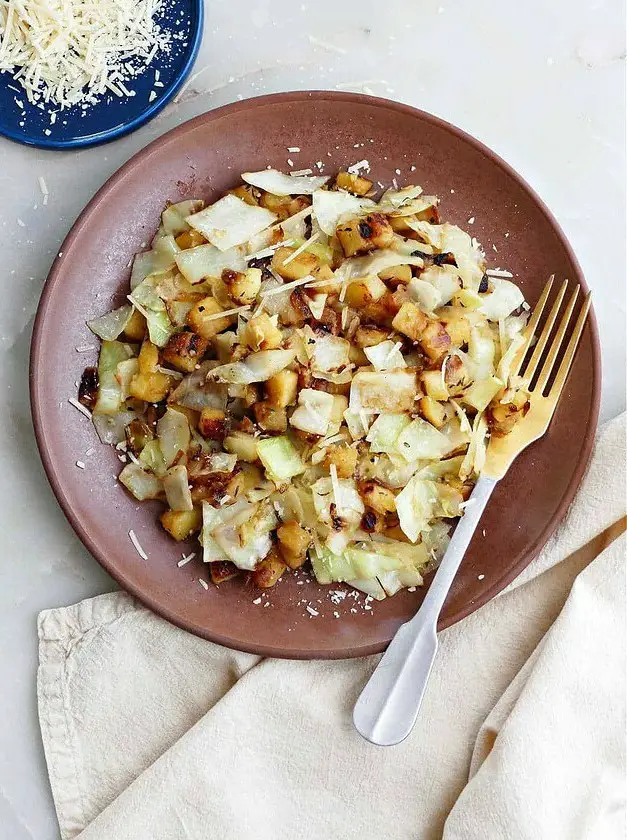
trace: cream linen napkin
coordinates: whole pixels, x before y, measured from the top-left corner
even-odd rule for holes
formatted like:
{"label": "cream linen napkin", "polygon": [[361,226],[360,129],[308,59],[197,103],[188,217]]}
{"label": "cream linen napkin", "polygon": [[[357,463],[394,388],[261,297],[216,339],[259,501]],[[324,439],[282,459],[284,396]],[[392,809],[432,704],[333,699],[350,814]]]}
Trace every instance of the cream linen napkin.
{"label": "cream linen napkin", "polygon": [[445,840],[555,840],[581,838],[615,839],[624,816],[620,790],[624,772],[624,537],[612,544],[573,582],[614,533],[588,543],[625,515],[625,416],[603,427],[591,467],[564,524],[519,583],[440,637],[440,650],[417,725],[409,739],[397,747],[382,749],[365,743],[351,726],[351,708],[377,658],[337,662],[286,662],[237,653],[192,637],[145,610],[122,592],[40,614],[39,713],[46,757],[63,840],[80,835],[83,840],[258,840],[354,838]]}

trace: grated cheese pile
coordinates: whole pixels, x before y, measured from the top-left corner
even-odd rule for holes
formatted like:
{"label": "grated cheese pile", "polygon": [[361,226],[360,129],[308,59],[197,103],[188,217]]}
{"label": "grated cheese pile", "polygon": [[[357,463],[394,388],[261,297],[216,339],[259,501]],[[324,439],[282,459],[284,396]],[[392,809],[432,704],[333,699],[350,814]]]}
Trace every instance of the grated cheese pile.
{"label": "grated cheese pile", "polygon": [[10,71],[25,90],[30,102],[53,103],[63,108],[78,104],[85,107],[96,102],[98,97],[109,92],[119,96],[133,96],[134,92],[126,87],[129,80],[143,72],[158,51],[170,51],[171,35],[161,30],[154,17],[161,7],[159,0],[0,0],[0,71]]}

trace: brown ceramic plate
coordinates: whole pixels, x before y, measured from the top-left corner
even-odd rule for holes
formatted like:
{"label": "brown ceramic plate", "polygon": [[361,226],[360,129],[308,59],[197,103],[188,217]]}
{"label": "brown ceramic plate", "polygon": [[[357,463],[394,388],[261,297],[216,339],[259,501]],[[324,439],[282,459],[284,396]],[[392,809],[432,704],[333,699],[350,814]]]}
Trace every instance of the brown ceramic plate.
{"label": "brown ceramic plate", "polygon": [[[328,172],[367,157],[377,180],[420,183],[426,192],[441,195],[444,218],[467,228],[468,217],[476,217],[472,230],[485,247],[492,267],[508,267],[533,305],[550,272],[585,283],[572,250],[547,208],[513,170],[482,144],[439,119],[406,106],[376,98],[336,92],[296,93],[269,96],[236,103],[204,114],[161,137],[130,160],[99,191],[73,226],[49,275],[35,322],[31,363],[32,413],[43,462],[55,493],[72,526],[91,553],[121,585],[166,619],[200,636],[244,651],[289,658],[345,658],[383,651],[399,625],[415,613],[425,591],[403,592],[368,609],[348,598],[337,605],[329,601],[329,588],[299,584],[290,573],[256,605],[258,593],[240,579],[204,591],[197,578],[209,578],[198,559],[178,569],[181,550],[193,551],[193,545],[175,544],[156,523],[159,504],[137,504],[114,480],[122,466],[111,448],[100,445],[89,421],[67,402],[85,365],[96,362],[96,351],[78,354],[76,347],[96,344],[84,321],[121,303],[127,287],[129,260],[154,234],[164,202],[199,196],[211,202],[236,183],[240,172],[272,166],[285,170],[288,156],[301,168],[323,161]],[[566,512],[589,460],[598,413],[600,385],[598,338],[594,316],[590,318],[564,394],[548,434],[519,458],[495,493],[454,584],[439,625],[450,626],[488,601],[516,576],[542,548]],[[133,528],[150,558],[141,560],[129,540],[128,531]],[[310,616],[303,599],[320,614]],[[299,146],[301,153],[289,155],[290,146]],[[86,462],[84,471],[75,466],[77,459]]]}

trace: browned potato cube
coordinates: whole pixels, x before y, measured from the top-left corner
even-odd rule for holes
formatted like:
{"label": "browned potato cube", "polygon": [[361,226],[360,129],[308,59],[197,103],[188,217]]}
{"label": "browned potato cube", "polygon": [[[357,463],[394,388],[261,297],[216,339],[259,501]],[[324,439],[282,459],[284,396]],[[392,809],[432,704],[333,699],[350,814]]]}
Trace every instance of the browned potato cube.
{"label": "browned potato cube", "polygon": [[464,391],[471,383],[470,375],[463,360],[458,355],[452,355],[448,357],[444,366],[444,381],[449,395],[454,397],[461,395]]}
{"label": "browned potato cube", "polygon": [[253,187],[252,185],[243,184],[238,187],[227,191],[231,194],[242,200],[247,204],[253,206],[257,206],[259,203],[259,190]]}
{"label": "browned potato cube", "polygon": [[381,514],[369,508],[364,513],[361,520],[361,529],[369,533],[382,533],[385,526],[385,517]]}
{"label": "browned potato cube", "polygon": [[441,403],[429,396],[423,396],[419,402],[419,409],[422,416],[436,428],[441,428],[444,424],[446,417],[444,408]]}
{"label": "browned potato cube", "polygon": [[289,207],[290,207],[291,200],[290,196],[280,196],[264,191],[262,191],[259,201],[259,204],[277,215],[280,221],[283,221],[291,215]]}
{"label": "browned potato cube", "polygon": [[248,268],[245,273],[234,271],[229,269],[225,269],[222,274],[222,279],[232,299],[237,303],[241,305],[251,304],[255,299],[260,290],[262,274],[261,269],[257,268]]}
{"label": "browned potato cube", "polygon": [[405,301],[391,323],[393,328],[415,341],[419,341],[429,321],[427,317],[417,305],[409,301]]}
{"label": "browned potato cube", "polygon": [[234,321],[236,316],[227,316],[219,318],[212,317],[223,311],[223,307],[219,304],[215,298],[208,296],[199,301],[192,309],[187,316],[187,322],[194,332],[206,339],[211,339],[217,334],[228,328]]}
{"label": "browned potato cube", "polygon": [[202,525],[202,512],[200,508],[195,508],[190,511],[173,511],[168,509],[161,515],[160,520],[163,527],[175,540],[180,541],[184,540],[192,534],[199,531]]}
{"label": "browned potato cube", "polygon": [[418,237],[416,233],[408,224],[408,220],[412,220],[416,219],[416,215],[411,216],[389,217],[389,221],[392,228],[395,232],[400,234],[405,237],[413,239]]}
{"label": "browned potato cube", "polygon": [[388,339],[389,331],[380,327],[372,326],[366,326],[360,325],[355,332],[354,341],[358,348],[363,348],[375,346]]}
{"label": "browned potato cube", "polygon": [[246,327],[244,334],[246,344],[254,351],[275,349],[280,347],[283,339],[282,332],[272,321],[269,315],[262,311],[259,315],[249,321]]}
{"label": "browned potato cube", "polygon": [[269,555],[264,559],[260,561],[255,569],[251,574],[251,580],[253,584],[259,588],[269,588],[275,585],[281,577],[286,568],[286,564],[279,557],[275,551],[271,551]]}
{"label": "browned potato cube", "polygon": [[285,408],[278,408],[274,407],[267,402],[257,402],[253,408],[256,420],[259,426],[266,431],[271,432],[285,432],[287,429],[287,416]]}
{"label": "browned potato cube", "polygon": [[311,537],[307,530],[302,527],[297,521],[293,520],[285,523],[278,527],[277,532],[277,537],[281,546],[296,555],[304,555],[311,544]]}
{"label": "browned potato cube", "polygon": [[131,380],[129,388],[129,396],[151,403],[161,402],[167,396],[174,384],[174,380],[167,375],[160,372],[150,373],[140,373],[134,375]]}
{"label": "browned potato cube", "polygon": [[451,346],[451,338],[442,322],[429,319],[424,328],[419,342],[420,346],[430,359],[435,362],[441,359],[443,355]]}
{"label": "browned potato cube", "polygon": [[524,417],[529,409],[529,395],[524,391],[518,391],[514,396],[513,402],[502,404],[496,397],[489,405],[487,411],[487,417],[492,436],[502,437],[510,433],[517,422]]}
{"label": "browned potato cube", "polygon": [[147,326],[145,317],[138,310],[134,310],[125,328],[124,333],[125,337],[130,341],[134,342],[143,340],[146,334],[146,328]]}
{"label": "browned potato cube", "polygon": [[224,449],[228,452],[236,454],[239,460],[252,463],[258,459],[257,448],[257,442],[253,435],[238,431],[234,431],[224,439]]}
{"label": "browned potato cube", "polygon": [[325,456],[324,463],[327,468],[334,464],[339,478],[352,478],[356,468],[358,456],[357,450],[351,447],[347,444],[338,444],[328,448]]}
{"label": "browned potato cube", "polygon": [[220,441],[224,439],[227,429],[227,421],[224,411],[214,408],[206,407],[202,409],[198,423],[198,430],[202,436],[208,439]]}
{"label": "browned potato cube", "polygon": [[357,195],[364,196],[373,188],[373,182],[362,176],[341,171],[337,173],[336,182],[337,187]]}
{"label": "browned potato cube", "polygon": [[[306,250],[297,255],[294,259],[289,260],[290,257],[297,249],[289,247],[281,247],[276,250],[272,259],[272,269],[285,279],[290,280],[296,280],[301,279],[312,273],[320,264],[318,257]],[[286,264],[286,260],[290,261]]]}
{"label": "browned potato cube", "polygon": [[393,513],[396,509],[396,505],[394,493],[390,489],[386,488],[374,481],[366,481],[359,484],[359,492],[365,504],[378,513],[384,515],[388,513]]}
{"label": "browned potato cube", "polygon": [[189,332],[182,332],[172,335],[162,352],[162,357],[165,364],[186,373],[191,373],[200,362],[208,347],[208,341],[195,333]]}
{"label": "browned potato cube", "polygon": [[265,383],[265,391],[267,400],[270,405],[279,408],[285,408],[290,405],[295,404],[297,396],[298,374],[294,371],[285,369],[272,377]]}
{"label": "browned potato cube", "polygon": [[449,397],[449,393],[443,378],[441,370],[433,370],[423,371],[420,376],[423,387],[428,397],[434,400],[443,401],[447,401]]}
{"label": "browned potato cube", "polygon": [[440,215],[437,206],[433,205],[433,206],[428,207],[423,210],[416,213],[415,218],[420,221],[425,221],[431,224],[436,225],[440,223]]}
{"label": "browned potato cube", "polygon": [[227,488],[227,493],[234,499],[240,499],[256,487],[260,487],[264,481],[264,476],[260,469],[254,465],[249,463],[238,464],[238,470],[229,481]]}
{"label": "browned potato cube", "polygon": [[195,230],[191,229],[182,233],[177,236],[175,241],[181,250],[184,250],[198,246],[206,243],[207,241],[202,234]]}
{"label": "browned potato cube", "polygon": [[388,248],[394,240],[394,232],[386,217],[378,213],[372,213],[365,217],[352,219],[338,226],[336,233],[346,257],[354,256],[367,253],[375,248]]}
{"label": "browned potato cube", "polygon": [[216,585],[218,585],[231,579],[239,575],[240,571],[231,561],[216,561],[209,563],[209,570],[212,582]]}
{"label": "browned potato cube", "polygon": [[400,285],[407,285],[412,278],[411,269],[409,265],[399,265],[397,266],[392,266],[380,272],[378,276],[389,285],[395,288]]}
{"label": "browned potato cube", "polygon": [[464,315],[460,315],[456,312],[447,311],[448,307],[443,309],[441,316],[438,312],[439,317],[444,323],[453,345],[457,347],[461,347],[469,342],[471,330],[470,321]]}
{"label": "browned potato cube", "polygon": [[145,339],[142,344],[138,357],[139,373],[146,374],[156,372],[159,365],[159,349],[147,339]]}
{"label": "browned potato cube", "polygon": [[369,277],[358,278],[350,282],[346,290],[345,297],[345,302],[349,305],[357,309],[361,309],[368,305],[381,299],[388,291],[384,282],[374,275]]}

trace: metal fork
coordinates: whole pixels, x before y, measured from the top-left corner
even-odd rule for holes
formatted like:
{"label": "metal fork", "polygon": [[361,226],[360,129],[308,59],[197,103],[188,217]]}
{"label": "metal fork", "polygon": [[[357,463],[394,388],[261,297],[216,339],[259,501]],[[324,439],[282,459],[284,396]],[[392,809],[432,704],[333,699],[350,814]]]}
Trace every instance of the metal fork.
{"label": "metal fork", "polygon": [[[545,433],[553,416],[578,346],[590,306],[590,293],[586,296],[567,345],[563,348],[568,328],[580,291],[578,285],[571,295],[552,342],[548,343],[567,291],[568,281],[563,282],[535,346],[533,342],[553,284],[553,275],[546,285],[524,332],[524,341],[512,367],[512,374],[521,376],[524,386],[530,391],[530,407],[525,417],[519,420],[508,435],[490,438],[485,464],[446,552],[416,616],[400,627],[356,703],[353,716],[355,726],[362,736],[374,744],[385,746],[397,744],[408,736],[416,720],[437,650],[437,621],[448,592],[494,488],[520,453]],[[547,389],[558,363],[557,373]],[[525,363],[533,345],[533,353]]]}

